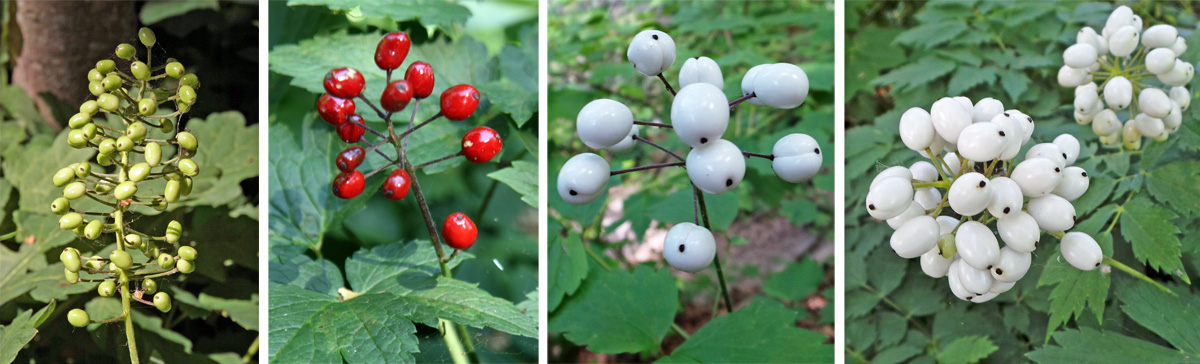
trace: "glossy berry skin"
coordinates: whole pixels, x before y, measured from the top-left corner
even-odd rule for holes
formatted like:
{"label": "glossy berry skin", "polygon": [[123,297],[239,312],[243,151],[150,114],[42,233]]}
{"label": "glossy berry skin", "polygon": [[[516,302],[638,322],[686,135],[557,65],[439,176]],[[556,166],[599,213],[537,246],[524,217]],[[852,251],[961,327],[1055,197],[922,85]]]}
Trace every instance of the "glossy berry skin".
{"label": "glossy berry skin", "polygon": [[448,245],[456,249],[463,250],[471,247],[474,243],[478,235],[478,231],[474,223],[464,214],[460,212],[449,215],[442,226],[442,235]]}
{"label": "glossy berry skin", "polygon": [[194,247],[188,246],[181,246],[178,251],[179,258],[183,260],[190,261],[194,260],[197,256],[197,252]]}
{"label": "glossy berry skin", "polygon": [[361,172],[354,170],[354,171],[342,173],[335,177],[332,187],[333,194],[337,197],[345,199],[353,198],[357,196],[363,191],[365,179]]}
{"label": "glossy berry skin", "polygon": [[607,191],[607,185],[610,175],[610,167],[607,161],[598,155],[591,153],[585,153],[574,156],[563,165],[559,172],[557,182],[557,190],[561,198],[574,205],[582,205],[594,201]]}
{"label": "glossy berry skin", "polygon": [[581,109],[576,119],[576,129],[580,139],[589,147],[598,149],[611,147],[623,141],[627,138],[629,131],[634,125],[633,115],[629,108],[620,102],[609,99],[598,99],[590,102]]}
{"label": "glossy berry skin", "polygon": [[375,53],[374,61],[379,68],[385,70],[394,70],[400,67],[407,56],[411,46],[411,41],[408,35],[403,32],[393,32],[387,34],[380,40]]}
{"label": "glossy berry skin", "polygon": [[326,92],[336,97],[349,99],[361,95],[365,85],[365,80],[360,72],[352,68],[336,68],[329,71],[325,76],[323,84]]}
{"label": "glossy berry skin", "polygon": [[153,301],[154,305],[162,312],[166,312],[170,311],[172,307],[172,303],[171,298],[166,292],[159,292],[153,296]]}
{"label": "glossy berry skin", "polygon": [[495,130],[485,126],[480,126],[472,129],[463,137],[461,145],[464,156],[470,161],[477,164],[488,162],[500,152],[503,146],[503,142],[498,134]]}
{"label": "glossy berry skin", "polygon": [[709,230],[691,223],[685,222],[674,225],[668,232],[663,242],[663,255],[668,264],[676,269],[692,273],[698,272],[709,266],[714,259],[716,251],[715,240]]}
{"label": "glossy berry skin", "polygon": [[393,200],[400,200],[406,197],[410,189],[411,183],[411,178],[407,171],[403,169],[395,169],[385,180],[382,189],[384,196]]}
{"label": "glossy berry skin", "polygon": [[356,169],[363,161],[365,159],[366,151],[362,148],[358,146],[352,146],[337,155],[335,163],[336,165],[342,172],[348,172]]}
{"label": "glossy berry skin", "polygon": [[337,133],[342,141],[348,143],[357,143],[365,133],[365,129],[357,124],[363,123],[362,117],[357,114],[350,116],[345,123],[337,126]]}
{"label": "glossy berry skin", "polygon": [[393,112],[397,112],[403,110],[409,103],[413,96],[413,89],[407,80],[396,80],[387,85],[382,94],[380,102],[383,109]]}
{"label": "glossy berry skin", "polygon": [[86,311],[79,309],[71,309],[68,314],[68,320],[71,325],[77,327],[83,327],[87,326],[90,322],[90,318]]}
{"label": "glossy berry skin", "polygon": [[340,98],[327,93],[321,95],[317,101],[317,110],[322,119],[334,126],[339,126],[346,122],[347,118],[354,114],[355,110],[355,104],[352,99]]}
{"label": "glossy berry skin", "polygon": [[413,89],[413,97],[417,99],[423,99],[431,95],[435,81],[435,77],[433,69],[428,63],[421,61],[416,61],[409,66],[405,73],[405,79]]}
{"label": "glossy berry skin", "polygon": [[459,121],[464,120],[469,117],[475,112],[480,100],[480,95],[476,88],[468,84],[464,84],[454,86],[444,91],[441,96],[441,113],[448,119],[455,121]]}

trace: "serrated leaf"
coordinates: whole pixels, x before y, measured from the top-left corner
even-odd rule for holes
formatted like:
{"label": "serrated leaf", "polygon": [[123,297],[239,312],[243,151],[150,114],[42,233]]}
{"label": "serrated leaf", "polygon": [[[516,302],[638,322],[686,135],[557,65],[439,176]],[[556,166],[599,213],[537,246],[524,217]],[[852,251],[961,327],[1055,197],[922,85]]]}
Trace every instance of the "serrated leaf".
{"label": "serrated leaf", "polygon": [[906,272],[905,268],[907,261],[903,259],[898,259],[890,249],[875,249],[873,253],[867,258],[867,264],[868,282],[879,294],[886,295],[892,292],[903,280]]}
{"label": "serrated leaf", "polygon": [[798,302],[814,292],[823,278],[824,269],[821,264],[805,256],[800,262],[788,264],[783,271],[773,274],[763,282],[763,293],[787,301]]}
{"label": "serrated leaf", "polygon": [[344,287],[344,281],[340,269],[329,260],[314,260],[303,254],[305,249],[292,245],[272,245],[269,250],[269,272],[268,277],[270,282],[293,286],[334,297],[338,297],[338,289]]}
{"label": "serrated leaf", "polygon": [[949,20],[922,24],[918,26],[910,28],[896,36],[895,42],[899,44],[912,46],[922,48],[929,48],[947,42],[967,30],[967,26],[963,20]]}
{"label": "serrated leaf", "polygon": [[[362,293],[373,293],[386,292],[398,295],[404,295],[416,290],[432,288],[436,287],[442,272],[438,263],[438,257],[435,250],[429,241],[415,241],[407,243],[393,243],[355,252],[353,256],[345,261],[346,280],[352,290]],[[469,254],[461,252],[458,256],[446,263],[447,267],[452,269],[464,260],[473,257]]]}
{"label": "serrated leaf", "polygon": [[986,357],[998,349],[988,338],[980,336],[969,336],[958,338],[941,348],[937,356],[938,363],[955,364],[963,364],[976,362]]}
{"label": "serrated leaf", "polygon": [[73,163],[91,159],[96,153],[93,149],[74,149],[67,144],[66,139],[68,133],[64,131],[54,136],[43,134],[34,135],[22,148],[14,149],[12,153],[4,159],[2,166],[5,179],[12,183],[19,193],[19,210],[40,213],[49,213],[48,206],[54,198],[61,197],[62,188],[53,186],[51,179],[55,172]]}
{"label": "serrated leaf", "polygon": [[239,112],[232,111],[209,114],[205,119],[190,119],[186,125],[200,141],[201,145],[197,153],[192,159],[204,168],[202,173],[193,178],[193,192],[174,206],[224,206],[232,204],[244,196],[240,183],[247,179],[258,176],[259,166],[258,144],[259,140],[258,124],[246,125],[245,117]]}
{"label": "serrated leaf", "polygon": [[793,199],[785,201],[780,205],[780,213],[786,217],[793,224],[797,226],[802,226],[813,222],[816,218],[818,213],[816,204],[810,200],[801,198],[802,199]]}
{"label": "serrated leaf", "polygon": [[1102,320],[1106,300],[1111,282],[1110,277],[1099,270],[1082,271],[1073,267],[1062,258],[1060,253],[1055,250],[1050,257],[1037,284],[1038,287],[1049,286],[1054,286],[1049,297],[1050,302],[1049,317],[1046,340],[1050,339],[1056,328],[1067,322],[1073,316],[1077,318],[1083,311],[1086,305],[1092,307],[1093,312],[1097,318]]}
{"label": "serrated leaf", "polygon": [[1021,95],[1027,90],[1030,82],[1029,77],[1022,72],[1008,70],[999,73],[1000,84],[1007,94],[1010,100],[1019,100]]}
{"label": "serrated leaf", "polygon": [[223,317],[227,317],[242,327],[247,330],[258,331],[259,303],[256,293],[250,300],[229,299],[213,296],[202,293],[199,296],[199,303],[212,310],[221,312]]}
{"label": "serrated leaf", "polygon": [[436,287],[412,291],[402,295],[399,299],[403,303],[415,305],[407,315],[411,320],[436,328],[438,317],[457,323],[479,328],[487,327],[520,336],[537,337],[537,318],[526,315],[511,302],[493,296],[477,287],[477,285],[450,278],[438,276]]}
{"label": "serrated leaf", "polygon": [[488,177],[503,183],[511,188],[521,196],[521,200],[533,207],[538,207],[538,190],[537,186],[538,174],[538,167],[536,163],[522,160],[514,161],[511,166],[489,173]]}
{"label": "serrated leaf", "polygon": [[533,290],[526,294],[526,299],[516,305],[517,309],[521,310],[522,314],[528,316],[536,323],[539,319],[539,298],[538,289]]}
{"label": "serrated leaf", "polygon": [[829,337],[816,332],[795,327],[796,312],[787,308],[777,301],[759,296],[739,310],[713,319],[667,356],[659,359],[656,363],[750,362],[757,363],[810,363],[833,362],[833,346],[824,343]]}
{"label": "serrated leaf", "polygon": [[901,315],[891,312],[884,312],[877,314],[879,335],[879,348],[885,348],[890,347],[899,343],[907,331],[907,320]]}
{"label": "serrated leaf", "polygon": [[582,242],[578,235],[570,233],[566,238],[556,229],[546,231],[553,237],[549,246],[547,268],[548,272],[547,277],[549,288],[547,309],[551,312],[555,311],[565,296],[574,294],[580,285],[587,276],[589,267]]}
{"label": "serrated leaf", "polygon": [[1181,244],[1178,236],[1180,229],[1171,221],[1179,217],[1172,212],[1158,206],[1148,198],[1137,197],[1122,206],[1125,210],[1120,219],[1121,234],[1130,244],[1136,257],[1150,266],[1172,275],[1177,275],[1190,285],[1190,280],[1184,270],[1181,258]]}
{"label": "serrated leaf", "polygon": [[935,56],[926,56],[912,63],[891,70],[869,83],[877,86],[893,84],[900,90],[906,89],[913,86],[923,85],[953,71],[956,66],[954,62]]}
{"label": "serrated leaf", "polygon": [[990,67],[981,68],[977,67],[959,67],[951,78],[948,85],[947,92],[955,95],[964,93],[974,87],[983,84],[992,84],[997,76],[996,68]]}
{"label": "serrated leaf", "polygon": [[666,268],[656,271],[650,266],[642,265],[630,272],[619,270],[604,272],[593,272],[570,300],[564,302],[550,319],[549,326],[560,332],[565,332],[566,339],[578,345],[587,346],[589,351],[597,353],[618,353],[648,351],[659,347],[661,341],[670,328],[677,305],[678,290],[674,279]]}
{"label": "serrated leaf", "polygon": [[54,310],[56,306],[56,302],[52,301],[34,313],[32,309],[28,310],[19,310],[14,318],[10,321],[8,325],[0,325],[0,363],[9,363],[13,362],[23,346],[29,342],[36,336],[38,332],[37,328],[47,319]]}
{"label": "serrated leaf", "polygon": [[500,81],[493,81],[479,86],[478,88],[483,95],[487,95],[487,99],[503,113],[509,114],[518,127],[523,126],[537,110],[538,95],[536,89],[531,91],[522,88],[518,85],[512,82],[505,80]]}
{"label": "serrated leaf", "polygon": [[288,0],[288,6],[310,5],[327,7],[333,10],[349,11],[354,10],[361,11],[362,17],[385,17],[400,22],[415,20],[427,26],[434,26],[446,29],[453,29],[464,24],[472,15],[469,9],[461,5],[442,0],[415,0],[400,2],[385,0],[362,0],[350,1],[328,0]]}
{"label": "serrated leaf", "polygon": [[1135,321],[1160,336],[1180,351],[1200,356],[1200,299],[1185,289],[1178,287],[1173,291],[1184,293],[1177,298],[1149,284],[1139,281],[1129,281],[1118,285],[1117,292],[1122,304],[1121,309]]}
{"label": "serrated leaf", "polygon": [[287,313],[269,315],[269,360],[273,362],[416,362],[412,354],[418,351],[418,338],[414,335],[416,328],[393,303],[394,296],[387,294],[368,294],[343,302],[327,295],[271,281],[269,285],[269,312]]}
{"label": "serrated leaf", "polygon": [[1183,353],[1142,340],[1115,333],[1098,331],[1092,328],[1082,327],[1078,330],[1068,330],[1052,333],[1056,345],[1046,345],[1024,355],[1036,363],[1083,363],[1106,364],[1148,363],[1200,363],[1195,354]]}
{"label": "serrated leaf", "polygon": [[889,364],[900,363],[922,352],[920,349],[910,346],[899,346],[880,351],[875,357],[871,359],[871,362],[875,364]]}
{"label": "serrated leaf", "polygon": [[1200,161],[1185,160],[1167,164],[1156,168],[1147,175],[1146,185],[1148,190],[1155,199],[1173,207],[1191,216],[1200,216],[1200,191],[1196,182],[1200,177]]}

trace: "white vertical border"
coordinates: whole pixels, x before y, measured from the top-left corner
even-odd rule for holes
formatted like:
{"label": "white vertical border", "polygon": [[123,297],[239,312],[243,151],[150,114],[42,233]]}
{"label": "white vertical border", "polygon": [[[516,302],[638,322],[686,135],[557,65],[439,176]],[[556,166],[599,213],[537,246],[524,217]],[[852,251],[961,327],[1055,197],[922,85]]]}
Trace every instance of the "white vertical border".
{"label": "white vertical border", "polygon": [[268,185],[269,175],[268,162],[269,139],[268,126],[269,122],[268,85],[269,76],[268,71],[268,20],[269,16],[268,1],[260,1],[258,9],[258,85],[259,91],[258,138],[258,164],[259,168],[258,181],[258,253],[259,269],[258,293],[259,299],[258,350],[256,354],[258,363],[266,363],[269,344],[267,339],[269,316],[268,282],[269,277],[268,248],[269,198]]}
{"label": "white vertical border", "polygon": [[548,218],[548,124],[548,35],[548,0],[540,0],[538,21],[539,33],[539,57],[538,68],[539,72],[538,143],[538,199],[539,203],[538,214],[539,227],[538,240],[538,322],[538,353],[539,363],[548,363],[548,307],[547,303],[548,271],[547,267],[548,253],[548,232],[546,231]]}
{"label": "white vertical border", "polygon": [[836,363],[845,363],[845,284],[844,280],[845,258],[845,177],[844,173],[845,159],[845,81],[845,22],[846,0],[835,0],[835,79],[834,92],[835,98],[834,129],[835,155],[834,162],[835,176],[834,199],[835,259],[835,307],[834,346]]}

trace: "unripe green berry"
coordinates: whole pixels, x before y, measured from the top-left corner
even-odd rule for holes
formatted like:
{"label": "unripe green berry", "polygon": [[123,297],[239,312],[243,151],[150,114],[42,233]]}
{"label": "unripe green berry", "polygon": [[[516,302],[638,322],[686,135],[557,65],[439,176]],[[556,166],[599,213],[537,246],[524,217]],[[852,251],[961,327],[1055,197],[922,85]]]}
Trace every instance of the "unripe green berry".
{"label": "unripe green berry", "polygon": [[170,77],[175,78],[181,78],[184,74],[185,68],[181,63],[177,62],[168,62],[165,67],[166,74]]}
{"label": "unripe green berry", "polygon": [[115,139],[107,138],[101,141],[98,145],[99,153],[104,155],[108,155],[113,153],[116,149]]}
{"label": "unripe green berry", "polygon": [[165,199],[164,197],[156,197],[152,202],[152,207],[157,211],[165,211],[169,207],[169,203]]}
{"label": "unripe green berry", "polygon": [[180,237],[182,233],[182,225],[177,221],[173,220],[169,222],[164,238],[167,242],[172,244],[177,242]]}
{"label": "unripe green berry", "polygon": [[95,115],[99,108],[97,102],[93,100],[87,100],[79,106],[79,111],[90,116]]}
{"label": "unripe green berry", "polygon": [[134,141],[128,136],[122,136],[117,138],[115,146],[116,146],[117,150],[123,152],[127,152],[132,150],[134,146]]}
{"label": "unripe green berry", "polygon": [[60,217],[59,221],[59,225],[61,229],[66,230],[72,230],[82,225],[83,223],[83,218],[79,213],[71,212]]}
{"label": "unripe green berry", "polygon": [[159,247],[154,239],[145,239],[143,244],[142,250],[145,256],[150,257],[158,257],[159,253]]}
{"label": "unripe green berry", "polygon": [[160,127],[160,131],[164,133],[170,133],[175,130],[174,129],[175,126],[174,123],[168,120],[163,120]]}
{"label": "unripe green berry", "polygon": [[181,102],[189,105],[194,103],[196,98],[196,93],[193,87],[184,85],[180,86],[178,92],[177,91],[178,98]]}
{"label": "unripe green berry", "polygon": [[91,171],[91,164],[85,161],[86,162],[81,162],[74,164],[73,170],[77,178],[84,178],[90,175]]}
{"label": "unripe green berry", "polygon": [[159,292],[153,296],[153,302],[156,308],[165,313],[171,310],[172,306],[171,297],[165,292]]}
{"label": "unripe green berry", "polygon": [[142,241],[143,241],[141,236],[136,234],[129,234],[125,236],[125,244],[126,248],[135,249],[139,249],[142,245]]}
{"label": "unripe green berry", "polygon": [[122,79],[115,73],[111,73],[104,77],[101,83],[105,91],[112,91],[120,89],[123,85]]}
{"label": "unripe green berry", "polygon": [[164,189],[164,194],[163,196],[166,202],[172,203],[177,202],[180,195],[180,185],[179,181],[175,180],[168,180]]}
{"label": "unripe green berry", "polygon": [[59,215],[65,214],[66,212],[70,211],[70,204],[68,199],[60,197],[54,200],[51,205],[51,209],[52,213]]}
{"label": "unripe green berry", "polygon": [[126,181],[118,184],[113,191],[113,195],[119,200],[125,200],[131,198],[137,191],[137,186],[135,182],[131,181]]}
{"label": "unripe green berry", "polygon": [[131,73],[137,80],[144,81],[150,78],[151,71],[149,66],[143,62],[139,61],[136,61],[131,64],[130,69]]}
{"label": "unripe green berry", "polygon": [[85,263],[84,261],[84,266],[90,269],[95,270],[100,270],[104,267],[104,262],[103,258],[97,255],[92,255]]}
{"label": "unripe green berry", "polygon": [[954,234],[942,234],[939,238],[937,245],[942,256],[946,259],[950,259],[956,255],[957,251]]}
{"label": "unripe green berry", "polygon": [[69,118],[68,124],[70,128],[74,129],[78,129],[91,122],[91,115],[81,112],[76,114]]}
{"label": "unripe green berry", "polygon": [[188,86],[195,87],[198,83],[198,77],[194,74],[189,73],[180,78],[179,83],[180,86]]}
{"label": "unripe green berry", "polygon": [[113,162],[112,158],[110,154],[97,154],[96,158],[96,162],[100,165],[104,167],[112,166]]}
{"label": "unripe green berry", "polygon": [[71,272],[77,272],[81,269],[81,264],[79,255],[78,251],[72,248],[65,248],[60,254],[60,260],[64,265],[67,270]]}
{"label": "unripe green berry", "polygon": [[183,158],[178,163],[178,168],[184,175],[189,177],[197,175],[199,172],[199,166],[195,162],[187,158]]}
{"label": "unripe green berry", "polygon": [[180,273],[189,274],[195,270],[195,265],[190,261],[181,259],[176,261],[176,267]]}
{"label": "unripe green berry", "polygon": [[124,270],[129,270],[132,266],[132,258],[129,253],[122,250],[114,250],[110,255],[110,261],[118,268]]}
{"label": "unripe green berry", "polygon": [[98,193],[103,194],[107,194],[113,190],[114,186],[111,182],[105,180],[101,180],[95,184],[94,189]]}
{"label": "unripe green berry", "polygon": [[104,87],[100,81],[93,81],[88,84],[88,89],[90,93],[94,96],[99,96],[105,92]]}
{"label": "unripe green berry", "polygon": [[146,279],[142,281],[142,289],[144,293],[149,294],[154,294],[157,290],[157,283],[152,279]]}
{"label": "unripe green berry", "polygon": [[143,98],[139,103],[139,113],[144,116],[150,116],[154,115],[157,111],[157,103],[155,99],[149,98]]}
{"label": "unripe green berry", "polygon": [[115,293],[116,289],[116,283],[111,280],[105,280],[99,284],[97,290],[99,294],[104,297],[110,297]]}
{"label": "unripe green berry", "polygon": [[128,172],[128,177],[131,181],[135,182],[139,182],[143,180],[148,177],[151,171],[151,167],[146,163],[138,163],[131,167]]}
{"label": "unripe green berry", "polygon": [[72,147],[78,149],[86,147],[89,139],[82,130],[71,130],[68,134],[67,143]]}
{"label": "unripe green berry", "polygon": [[[86,192],[86,185],[82,182],[77,181],[69,184],[64,187],[63,193],[63,197],[69,200],[74,200],[79,198],[83,196]],[[73,176],[74,172],[71,172],[72,177]]]}
{"label": "unripe green berry", "polygon": [[100,73],[106,75],[115,70],[116,65],[114,60],[101,60],[96,63],[95,69]]}
{"label": "unripe green berry", "polygon": [[78,272],[73,272],[65,268],[64,269],[64,277],[69,284],[73,284],[78,282],[79,276]]}
{"label": "unripe green berry", "polygon": [[90,318],[86,311],[79,309],[71,309],[68,314],[68,321],[72,326],[79,327],[86,327],[90,322]]}
{"label": "unripe green berry", "polygon": [[115,96],[111,94],[107,93],[103,93],[98,96],[97,101],[99,107],[107,111],[111,112],[116,110],[120,105],[119,99]]}
{"label": "unripe green berry", "polygon": [[147,164],[151,167],[158,166],[161,160],[162,152],[161,146],[157,143],[151,142],[144,145],[144,158]]}
{"label": "unripe green berry", "polygon": [[93,69],[89,70],[87,77],[89,81],[99,81],[103,79],[104,75],[100,73],[97,69],[93,68]]}
{"label": "unripe green berry", "polygon": [[99,141],[99,138],[96,138],[97,134],[97,126],[93,123],[89,123],[84,125],[80,129],[85,137],[90,140],[95,139],[95,143]]}
{"label": "unripe green berry", "polygon": [[176,261],[174,257],[169,254],[163,253],[158,254],[158,264],[162,269],[169,270],[175,267]]}
{"label": "unripe green berry", "polygon": [[198,140],[192,133],[185,131],[176,134],[176,140],[179,146],[190,151],[195,151],[198,146]]}
{"label": "unripe green berry", "polygon": [[147,47],[151,47],[155,44],[156,40],[155,33],[151,29],[146,27],[142,27],[138,32],[138,36],[140,41],[143,45]]}
{"label": "unripe green berry", "polygon": [[184,260],[191,261],[195,259],[197,255],[197,251],[193,247],[189,246],[183,246],[179,248],[178,253],[179,257]]}
{"label": "unripe green berry", "polygon": [[136,55],[136,49],[131,45],[127,43],[120,43],[116,48],[115,52],[116,56],[122,59],[128,60]]}
{"label": "unripe green berry", "polygon": [[189,196],[192,190],[193,182],[192,178],[188,177],[184,177],[184,178],[180,180],[180,196]]}
{"label": "unripe green berry", "polygon": [[53,182],[56,187],[60,187],[72,181],[76,178],[75,174],[72,168],[68,167],[65,167],[56,172],[52,179]]}
{"label": "unripe green berry", "polygon": [[147,127],[143,123],[135,121],[128,126],[126,130],[126,135],[129,136],[132,141],[138,142],[144,140],[148,132]]}
{"label": "unripe green berry", "polygon": [[83,236],[88,239],[94,239],[98,238],[103,231],[103,223],[99,220],[93,220],[88,223],[84,229]]}

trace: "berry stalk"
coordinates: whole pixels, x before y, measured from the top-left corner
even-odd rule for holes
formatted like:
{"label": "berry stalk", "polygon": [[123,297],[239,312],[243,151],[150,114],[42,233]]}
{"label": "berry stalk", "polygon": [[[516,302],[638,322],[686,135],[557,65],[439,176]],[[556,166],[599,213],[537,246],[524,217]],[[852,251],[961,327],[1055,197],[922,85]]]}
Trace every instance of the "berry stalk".
{"label": "berry stalk", "polygon": [[[717,273],[723,299],[728,312],[732,312],[733,308],[731,301],[730,296],[726,287],[726,281],[724,276],[722,267],[720,263],[719,254],[715,254],[714,257],[714,264]],[[711,231],[711,227],[702,191],[693,184],[693,190],[696,201],[703,225],[707,229]]]}

